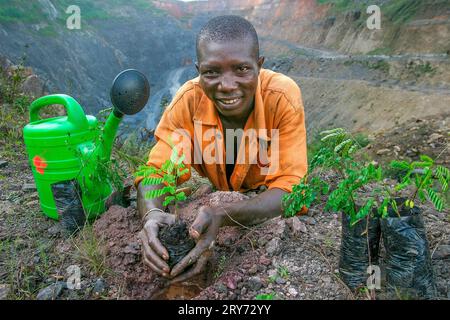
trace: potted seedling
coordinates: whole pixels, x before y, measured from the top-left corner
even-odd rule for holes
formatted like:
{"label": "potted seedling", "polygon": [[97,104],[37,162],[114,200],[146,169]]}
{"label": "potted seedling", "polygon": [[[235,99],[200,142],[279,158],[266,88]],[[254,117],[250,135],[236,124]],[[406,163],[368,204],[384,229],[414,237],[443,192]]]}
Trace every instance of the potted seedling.
{"label": "potted seedling", "polygon": [[[406,294],[429,298],[434,296],[435,290],[429,250],[421,210],[415,203],[430,201],[439,212],[445,208],[443,194],[447,192],[450,181],[450,172],[447,168],[437,165],[429,156],[421,156],[419,161],[410,162],[402,161],[391,161],[391,167],[401,172],[400,182],[393,187],[385,183],[382,168],[376,168],[373,164],[355,160],[355,152],[359,147],[355,140],[344,130],[339,128],[322,132],[322,146],[311,161],[308,178],[304,178],[299,184],[293,187],[293,192],[282,198],[286,216],[291,216],[303,206],[310,206],[322,195],[329,194],[325,209],[342,212],[342,237],[339,270],[342,279],[352,289],[365,286],[368,276],[367,267],[378,263],[380,237],[382,233],[386,252],[386,277],[388,289],[392,288]],[[333,188],[317,176],[316,168],[331,169],[338,177],[337,185]],[[404,192],[407,187],[411,190],[408,196],[401,196],[400,192]]]}
{"label": "potted seedling", "polygon": [[[361,189],[368,184],[381,180],[382,176],[381,168],[377,168],[371,163],[367,164],[355,160],[353,155],[360,147],[356,141],[342,127],[322,132],[321,144],[320,148],[311,161],[309,168],[309,177],[303,179],[300,184],[293,187],[293,192],[283,197],[283,202],[285,215],[291,215],[304,205],[308,207],[322,195],[329,195],[324,209],[342,213],[342,235],[339,270],[342,280],[353,290],[366,285],[368,265],[378,264],[378,256],[380,236],[379,211],[373,209],[378,201],[373,192],[361,198]],[[319,176],[319,170],[330,170],[338,176],[338,184],[333,187]]]}
{"label": "potted seedling", "polygon": [[[380,220],[384,246],[386,250],[386,280],[389,291],[393,291],[401,296],[434,298],[436,291],[429,248],[423,220],[423,210],[417,206],[417,202],[423,203],[430,202],[438,211],[442,211],[446,206],[443,196],[448,190],[448,186],[450,182],[450,170],[440,165],[436,165],[433,159],[425,155],[420,155],[420,161],[411,162],[403,161],[391,161],[391,167],[404,173],[402,179],[390,190],[389,199],[389,206],[384,219]],[[405,197],[404,190],[409,186],[409,191]]]}
{"label": "potted seedling", "polygon": [[165,195],[163,205],[167,207],[172,204],[174,208],[175,222],[174,224],[162,227],[159,232],[159,238],[164,247],[168,250],[169,256],[168,264],[170,268],[177,264],[195,245],[195,241],[189,236],[186,223],[180,219],[178,209],[179,203],[187,199],[184,192],[177,192],[177,182],[180,177],[189,172],[183,162],[185,155],[178,156],[177,148],[173,147],[171,156],[159,169],[152,166],[140,166],[135,175],[140,177],[144,177],[142,181],[143,185],[155,185],[164,184],[164,187],[147,191],[145,195],[147,199],[160,197]]}

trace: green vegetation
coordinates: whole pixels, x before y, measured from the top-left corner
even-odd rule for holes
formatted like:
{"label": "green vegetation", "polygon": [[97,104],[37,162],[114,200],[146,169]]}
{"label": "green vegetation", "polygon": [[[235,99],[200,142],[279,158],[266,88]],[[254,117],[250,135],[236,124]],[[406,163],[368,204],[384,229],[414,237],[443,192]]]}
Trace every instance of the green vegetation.
{"label": "green vegetation", "polygon": [[136,177],[144,177],[141,183],[144,185],[155,185],[164,184],[165,186],[159,189],[154,189],[146,192],[145,197],[148,198],[156,198],[167,194],[164,199],[163,205],[166,206],[174,202],[175,206],[175,214],[177,217],[177,207],[179,202],[183,201],[187,198],[184,192],[177,192],[177,185],[179,178],[188,173],[189,173],[189,169],[185,168],[183,161],[186,155],[182,154],[180,157],[176,148],[172,145],[172,153],[170,159],[166,160],[162,167],[158,168],[151,166],[140,166],[135,174]]}
{"label": "green vegetation", "polygon": [[274,300],[276,298],[276,294],[275,293],[272,293],[268,294],[259,294],[254,298],[257,300]]}
{"label": "green vegetation", "polygon": [[278,276],[284,279],[288,279],[289,277],[289,273],[290,275],[288,268],[284,266],[280,266],[279,268],[278,266],[277,272]]}
{"label": "green vegetation", "polygon": [[[95,20],[102,20],[114,18],[118,15],[114,11],[114,7],[125,6],[133,7],[139,11],[145,10],[157,16],[164,16],[166,12],[155,7],[150,1],[142,0],[131,1],[121,0],[102,0],[98,1],[86,0],[79,0],[75,2],[68,0],[53,1],[53,3],[58,13],[56,23],[60,25],[65,25],[66,19],[69,15],[65,10],[71,5],[76,5],[80,7],[82,19],[86,21]],[[38,1],[18,0],[13,1],[5,0],[0,0],[0,22],[5,23],[30,23],[49,22],[47,15],[44,11],[45,10]]]}
{"label": "green vegetation", "polygon": [[84,227],[77,236],[78,237],[73,238],[73,245],[76,250],[75,257],[86,264],[95,275],[99,277],[103,276],[107,271],[106,264],[106,254],[102,249],[103,245],[101,240],[95,235],[92,225],[85,225]]}
{"label": "green vegetation", "polygon": [[384,60],[378,60],[375,62],[365,61],[362,63],[370,69],[379,70],[385,73],[389,73],[390,67],[389,63]]}
{"label": "green vegetation", "polygon": [[316,1],[320,4],[331,4],[333,9],[333,11],[339,12],[343,12],[352,9],[356,9],[363,6],[361,2],[356,3],[355,1],[351,0],[318,0]]}
{"label": "green vegetation", "polygon": [[227,259],[226,255],[222,255],[219,260],[218,262],[217,269],[214,273],[214,278],[217,279],[223,272],[225,268]]}
{"label": "green vegetation", "polygon": [[431,62],[419,62],[417,63],[413,61],[411,61],[407,66],[407,70],[413,75],[417,78],[427,75],[432,76],[436,73],[436,68],[433,67],[430,63]]}
{"label": "green vegetation", "polygon": [[423,203],[429,200],[438,211],[442,211],[445,206],[445,202],[443,196],[448,190],[448,186],[450,182],[450,169],[435,164],[434,160],[425,155],[421,155],[420,160],[409,163],[405,161],[391,161],[391,167],[406,172],[400,182],[395,186],[394,190],[398,191],[402,190],[411,185],[415,187],[413,194],[405,201],[404,206],[412,208],[415,206],[414,201],[418,198]]}
{"label": "green vegetation", "polygon": [[394,0],[396,1],[391,1],[382,6],[381,11],[382,9],[382,14],[395,24],[402,24],[410,21],[423,6],[426,1],[420,0]]}
{"label": "green vegetation", "polygon": [[0,22],[15,22],[30,23],[34,23],[38,22],[43,19],[42,16],[41,5],[37,1],[17,0],[13,1],[5,0],[0,0]]}
{"label": "green vegetation", "polygon": [[0,145],[2,145],[2,151],[3,157],[14,159],[17,153],[17,151],[23,149],[23,136],[22,129],[27,121],[27,109],[32,99],[26,95],[21,91],[21,87],[26,77],[25,67],[23,65],[23,59],[19,65],[13,67],[8,70],[2,70],[0,67],[0,102],[1,106],[0,111]]}
{"label": "green vegetation", "polygon": [[[411,208],[415,206],[414,201],[418,198],[422,203],[429,201],[440,212],[446,207],[444,195],[448,192],[448,186],[450,182],[450,170],[442,166],[436,165],[433,159],[425,155],[420,156],[420,161],[409,162],[403,161],[391,161],[391,167],[400,171],[401,179],[399,183],[393,187],[385,183],[384,179],[386,171],[370,162],[356,160],[355,153],[362,147],[357,140],[341,128],[321,132],[322,138],[322,144],[310,163],[309,172],[299,184],[293,186],[293,192],[284,196],[282,202],[285,217],[293,216],[304,207],[308,208],[322,196],[327,196],[325,209],[335,212],[343,212],[349,216],[352,225],[371,214],[375,214],[382,217],[387,216],[389,206],[400,216],[401,207]],[[320,170],[330,170],[338,176],[337,186],[332,186],[320,177]],[[414,192],[408,196],[403,203],[398,204],[395,199],[401,198],[399,192],[410,186],[414,186]],[[374,186],[368,191],[364,188],[370,184]]]}

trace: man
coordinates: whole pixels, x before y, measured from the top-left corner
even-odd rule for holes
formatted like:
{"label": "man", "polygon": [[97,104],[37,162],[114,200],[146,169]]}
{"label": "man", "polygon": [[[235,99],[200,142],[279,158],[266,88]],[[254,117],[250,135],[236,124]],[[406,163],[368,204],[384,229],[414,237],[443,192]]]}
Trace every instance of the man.
{"label": "man", "polygon": [[[176,282],[183,281],[201,272],[206,264],[210,250],[221,226],[232,225],[252,225],[280,215],[282,211],[281,200],[283,195],[292,191],[292,186],[298,183],[307,172],[306,137],[303,108],[300,90],[293,80],[281,74],[262,69],[264,58],[259,56],[259,45],[256,31],[248,21],[238,16],[221,16],[210,20],[197,35],[197,69],[200,76],[184,84],[164,113],[155,133],[157,142],[150,153],[148,164],[159,168],[170,156],[173,148],[170,136],[178,130],[185,139],[181,148],[186,156],[184,161],[189,169],[193,167],[201,176],[206,176],[217,189],[243,191],[265,186],[269,189],[251,199],[216,207],[202,207],[190,229],[190,234],[196,241],[196,247],[170,270],[167,264],[168,253],[158,239],[158,230],[162,225],[174,223],[174,216],[163,211],[162,198],[144,199],[145,192],[162,186],[144,186],[138,182],[143,178],[137,178],[134,184],[138,186],[138,209],[145,225],[140,235],[143,245],[143,261],[155,272]],[[236,142],[240,142],[233,133],[243,131],[244,137],[238,146]],[[179,184],[189,179],[190,173],[180,178]],[[253,140],[246,144],[246,138]],[[255,134],[259,137],[255,144]]]}

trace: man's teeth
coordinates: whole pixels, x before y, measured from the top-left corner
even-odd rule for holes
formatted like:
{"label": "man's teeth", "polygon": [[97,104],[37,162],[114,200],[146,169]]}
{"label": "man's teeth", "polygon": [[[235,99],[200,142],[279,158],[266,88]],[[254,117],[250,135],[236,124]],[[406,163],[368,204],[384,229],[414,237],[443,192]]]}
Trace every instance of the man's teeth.
{"label": "man's teeth", "polygon": [[236,99],[232,99],[228,100],[222,99],[222,101],[221,99],[222,103],[227,104],[232,104],[236,103],[239,99],[237,97]]}

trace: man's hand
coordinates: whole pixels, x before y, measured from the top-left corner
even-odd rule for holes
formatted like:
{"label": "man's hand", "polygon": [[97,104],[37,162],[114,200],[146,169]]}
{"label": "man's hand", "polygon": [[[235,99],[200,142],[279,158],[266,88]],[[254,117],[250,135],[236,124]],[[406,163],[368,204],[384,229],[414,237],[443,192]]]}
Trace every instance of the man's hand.
{"label": "man's hand", "polygon": [[172,225],[175,221],[175,216],[171,214],[159,211],[153,211],[147,217],[143,229],[139,234],[143,247],[143,257],[144,263],[150,267],[154,271],[160,275],[169,278],[170,269],[166,261],[170,258],[166,248],[160,243],[158,236],[159,228],[165,225]]}
{"label": "man's hand", "polygon": [[[191,237],[196,240],[197,244],[177,265],[175,265],[170,273],[170,277],[174,277],[172,283],[184,281],[201,273],[204,269],[211,255],[211,251],[223,220],[224,211],[219,208],[213,208],[204,206],[200,208],[197,216],[189,231]],[[184,273],[182,273],[186,268],[194,263],[191,269],[190,269]]]}

